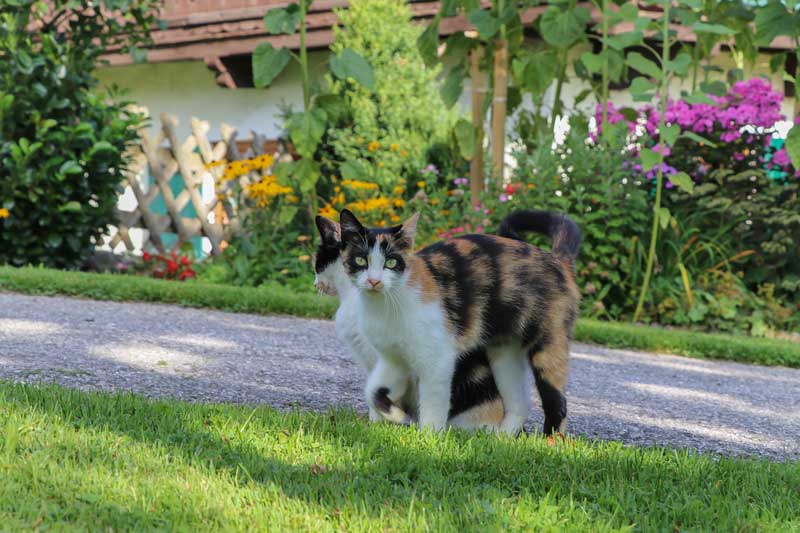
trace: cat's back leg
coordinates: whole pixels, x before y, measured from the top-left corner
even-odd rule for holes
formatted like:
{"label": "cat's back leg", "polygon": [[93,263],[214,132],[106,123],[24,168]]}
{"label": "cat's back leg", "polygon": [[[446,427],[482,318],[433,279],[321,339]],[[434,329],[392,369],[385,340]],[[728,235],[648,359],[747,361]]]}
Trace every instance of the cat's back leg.
{"label": "cat's back leg", "polygon": [[567,401],[565,393],[569,367],[569,346],[567,336],[563,334],[557,336],[545,344],[531,348],[530,359],[533,370],[536,385],[541,401],[545,419],[543,429],[544,434],[548,435],[565,430],[567,415]]}

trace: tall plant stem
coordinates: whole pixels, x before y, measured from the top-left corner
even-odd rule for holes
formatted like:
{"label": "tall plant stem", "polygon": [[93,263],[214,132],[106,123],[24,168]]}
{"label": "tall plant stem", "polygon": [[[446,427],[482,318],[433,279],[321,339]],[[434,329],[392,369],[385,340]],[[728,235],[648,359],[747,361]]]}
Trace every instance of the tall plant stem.
{"label": "tall plant stem", "polygon": [[549,127],[551,132],[555,126],[555,122],[561,111],[561,96],[563,85],[566,75],[568,50],[564,49],[562,53],[561,58],[561,64],[559,70],[554,97],[553,105],[549,122]]}
{"label": "tall plant stem", "polygon": [[[306,0],[300,0],[300,54],[299,56],[302,75],[303,99],[304,112],[309,112],[311,104],[310,99],[310,85],[308,67],[308,61],[306,41],[306,32],[307,10],[308,4]],[[315,185],[310,192],[310,201],[307,205],[308,210],[309,222],[312,236],[316,233],[313,229],[315,224],[315,218],[318,211],[318,202]]]}
{"label": "tall plant stem", "polygon": [[484,190],[484,155],[483,150],[484,128],[484,101],[486,94],[486,81],[480,70],[480,62],[483,56],[483,47],[479,45],[470,54],[470,74],[472,82],[472,121],[475,128],[475,151],[470,163],[470,182],[471,200],[474,207],[479,204],[481,194]]}
{"label": "tall plant stem", "polygon": [[638,321],[642,312],[652,273],[658,234],[662,191],[665,142],[663,135],[665,128],[665,112],[667,101],[668,75],[666,66],[669,59],[669,27],[670,5],[667,1],[664,6],[662,34],[661,67],[661,87],[659,116],[660,147],[657,174],[655,203],[653,209],[653,221],[645,274],[636,308],[633,317],[634,322]]}
{"label": "tall plant stem", "polygon": [[602,80],[601,97],[602,109],[601,132],[602,138],[606,140],[608,129],[608,110],[607,110],[609,91],[609,59],[607,53],[608,29],[608,18],[606,12],[606,6],[607,0],[602,0],[601,5],[602,35],[602,52],[603,57],[602,72]]}

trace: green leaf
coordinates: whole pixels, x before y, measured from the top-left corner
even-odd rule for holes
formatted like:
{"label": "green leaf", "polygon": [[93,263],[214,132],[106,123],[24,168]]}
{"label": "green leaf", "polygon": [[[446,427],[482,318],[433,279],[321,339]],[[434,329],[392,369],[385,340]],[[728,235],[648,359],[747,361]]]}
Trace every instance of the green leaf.
{"label": "green leaf", "polygon": [[668,208],[664,207],[660,207],[658,213],[658,219],[662,230],[666,230],[669,225],[671,218],[671,214]]}
{"label": "green leaf", "polygon": [[433,66],[437,61],[438,57],[439,35],[439,18],[437,17],[431,22],[418,38],[417,42],[417,46],[421,55],[427,66]]}
{"label": "green leaf", "polygon": [[716,144],[710,140],[695,133],[691,131],[685,131],[681,133],[681,137],[684,137],[692,140],[698,143],[702,143],[708,145],[713,148],[716,148]]}
{"label": "green leaf", "polygon": [[286,162],[277,163],[273,168],[273,171],[278,183],[284,186],[292,186],[291,177],[295,169],[295,165],[294,161],[288,161]]}
{"label": "green leaf", "polygon": [[784,145],[795,169],[800,169],[800,125],[795,124],[788,132]]}
{"label": "green leaf", "polygon": [[782,72],[785,68],[787,54],[784,52],[781,53],[778,53],[771,56],[769,61],[770,71],[773,73]]}
{"label": "green leaf", "polygon": [[641,53],[636,52],[632,52],[627,55],[627,59],[626,61],[629,66],[641,73],[660,81],[662,78],[662,73],[660,68],[652,61],[644,57]]}
{"label": "green leaf", "polygon": [[712,24],[701,22],[695,22],[689,28],[696,33],[706,33],[718,35],[733,35],[737,33],[737,31],[721,24]]}
{"label": "green leaf", "polygon": [[135,64],[142,64],[147,62],[147,50],[138,47],[134,45],[129,48],[131,56],[132,62]]}
{"label": "green leaf", "polygon": [[633,31],[611,36],[607,39],[607,45],[612,48],[621,51],[626,48],[640,44],[643,39],[643,33],[640,31]]}
{"label": "green leaf", "polygon": [[725,95],[727,91],[727,87],[725,83],[721,81],[717,80],[712,82],[701,82],[700,86],[700,90],[707,94],[710,94],[716,96],[721,96]]}
{"label": "green leaf", "polygon": [[630,86],[630,91],[633,97],[634,101],[650,101],[653,97],[656,86],[646,78],[642,77],[635,77]]}
{"label": "green leaf", "polygon": [[585,32],[585,26],[589,19],[586,15],[586,10],[582,8],[576,8],[563,11],[558,7],[551,6],[541,15],[539,28],[543,39],[552,46],[557,48],[564,49],[571,47],[573,44],[584,38]]}
{"label": "green leaf", "polygon": [[264,27],[269,33],[274,35],[279,34],[294,34],[300,21],[301,15],[299,6],[294,3],[282,8],[278,8],[267,11],[263,18]]}
{"label": "green leaf", "polygon": [[460,61],[466,58],[468,53],[475,46],[476,41],[465,36],[464,33],[459,32],[452,35],[447,39],[444,57],[453,61]]}
{"label": "green leaf", "polygon": [[524,55],[515,59],[512,63],[512,72],[519,85],[523,86],[535,99],[541,97],[555,79],[558,72],[559,62],[554,51],[542,51]]}
{"label": "green leaf", "polygon": [[681,0],[680,4],[681,3],[693,9],[697,10],[701,10],[705,7],[704,6],[703,4],[704,0]]}
{"label": "green leaf", "polygon": [[624,21],[631,22],[635,21],[638,16],[638,9],[634,3],[626,2],[619,9],[619,14]]}
{"label": "green leaf", "polygon": [[667,61],[666,68],[679,76],[685,76],[688,72],[689,67],[692,61],[691,56],[686,53],[682,53],[677,55],[675,59]]}
{"label": "green leaf", "polygon": [[756,33],[755,37],[757,46],[767,46],[771,44],[774,39],[781,35],[794,36],[800,23],[800,15],[790,13],[782,2],[775,0],[771,0],[766,6],[758,9],[755,17]]}
{"label": "green leaf", "polygon": [[89,151],[87,155],[88,159],[94,157],[96,154],[105,152],[110,153],[117,153],[118,149],[109,142],[107,141],[99,141],[94,143],[92,147]]}
{"label": "green leaf", "polygon": [[680,133],[680,128],[677,124],[673,124],[668,126],[665,126],[664,130],[660,132],[660,137],[663,138],[667,145],[672,146],[677,139]]}
{"label": "green leaf", "polygon": [[83,173],[83,168],[76,161],[72,160],[68,160],[63,163],[60,167],[58,173],[61,174],[74,174]]}
{"label": "green leaf", "polygon": [[366,89],[372,91],[375,87],[374,74],[371,65],[359,54],[349,48],[345,48],[340,55],[331,58],[330,63],[331,70],[336,77],[342,79],[352,78]]}
{"label": "green leaf", "polygon": [[687,193],[692,194],[694,189],[694,183],[691,178],[687,173],[683,172],[677,172],[679,173],[668,176],[669,181]]}
{"label": "green leaf", "polygon": [[308,112],[300,112],[293,115],[289,123],[289,134],[296,151],[305,158],[311,158],[316,150],[318,144],[325,132],[326,126],[326,113],[320,108],[315,108]]}
{"label": "green leaf", "polygon": [[314,101],[314,105],[324,110],[328,119],[332,122],[337,122],[347,115],[349,109],[343,98],[339,94],[323,94],[316,97]]}
{"label": "green leaf", "polygon": [[587,70],[591,73],[597,73],[601,71],[604,61],[604,57],[600,54],[595,54],[591,52],[585,52],[580,58]]}
{"label": "green leaf", "polygon": [[58,207],[60,212],[78,212],[82,210],[81,204],[76,201],[70,201]]}
{"label": "green leaf", "polygon": [[463,82],[466,71],[464,64],[459,64],[450,69],[440,90],[440,94],[444,103],[448,109],[450,108],[457,102],[463,91]]}
{"label": "green leaf", "polygon": [[254,85],[258,88],[265,88],[272,84],[274,80],[286,67],[290,59],[290,51],[286,48],[276,49],[269,43],[261,43],[256,48],[252,55],[252,65]]}
{"label": "green leaf", "polygon": [[658,165],[660,158],[660,154],[656,152],[651,149],[642,149],[640,152],[640,159],[643,171],[647,172],[654,167]]}
{"label": "green leaf", "polygon": [[469,13],[467,17],[468,20],[476,29],[481,38],[485,40],[489,40],[499,31],[501,24],[499,20],[493,16],[489,10],[478,9]]}
{"label": "green leaf", "polygon": [[465,159],[469,160],[473,157],[475,150],[475,129],[472,123],[468,120],[462,118],[457,121],[454,127],[454,132],[461,156]]}
{"label": "green leaf", "polygon": [[339,171],[343,179],[359,181],[365,181],[369,176],[367,171],[359,160],[346,160],[340,167]]}
{"label": "green leaf", "polygon": [[301,192],[305,194],[314,190],[320,174],[319,165],[313,159],[307,158],[303,158],[295,162],[295,167],[292,174],[298,185]]}
{"label": "green leaf", "polygon": [[284,226],[288,224],[292,221],[298,210],[298,208],[294,206],[283,206],[279,214],[278,220],[280,225]]}
{"label": "green leaf", "polygon": [[702,103],[710,105],[716,105],[716,102],[710,98],[703,92],[696,92],[692,94],[683,97],[684,101],[691,104],[695,104]]}

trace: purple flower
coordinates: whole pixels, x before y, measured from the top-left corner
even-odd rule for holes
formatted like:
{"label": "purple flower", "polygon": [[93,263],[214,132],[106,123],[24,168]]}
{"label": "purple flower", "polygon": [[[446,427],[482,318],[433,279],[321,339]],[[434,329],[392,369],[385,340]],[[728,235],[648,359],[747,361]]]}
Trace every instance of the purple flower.
{"label": "purple flower", "polygon": [[453,181],[454,184],[458,186],[463,185],[467,185],[469,180],[465,177],[461,177],[459,178],[455,178]]}
{"label": "purple flower", "polygon": [[506,202],[509,200],[509,196],[505,194],[501,194],[499,197],[499,201],[502,202]]}
{"label": "purple flower", "polygon": [[438,175],[439,173],[438,169],[433,164],[429,164],[428,166],[420,170],[421,173],[426,174],[430,173],[431,174]]}

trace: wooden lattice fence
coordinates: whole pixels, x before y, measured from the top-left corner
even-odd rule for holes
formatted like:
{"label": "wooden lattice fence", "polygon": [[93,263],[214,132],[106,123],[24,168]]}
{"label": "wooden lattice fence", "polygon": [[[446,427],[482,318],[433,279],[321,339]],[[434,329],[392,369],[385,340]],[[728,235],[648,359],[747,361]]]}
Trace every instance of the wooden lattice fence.
{"label": "wooden lattice fence", "polygon": [[[178,118],[163,112],[160,116],[161,128],[153,135],[144,129],[139,132],[140,144],[131,151],[132,160],[122,185],[130,188],[138,204],[131,210],[117,209],[119,223],[116,232],[104,242],[113,250],[122,242],[130,252],[136,249],[130,234],[132,227],[146,230],[146,239],[142,244],[142,249],[154,249],[161,253],[167,252],[162,236],[166,233],[175,233],[181,242],[188,242],[194,237],[207,237],[211,246],[211,254],[216,255],[222,251],[225,239],[238,228],[238,221],[230,205],[219,200],[234,183],[219,183],[226,162],[263,154],[265,150],[275,146],[256,134],[244,153],[241,142],[236,142],[236,129],[223,123],[220,128],[220,140],[213,143],[209,141],[208,134],[211,128],[209,122],[191,118],[191,135],[181,142],[177,134]],[[153,204],[159,196],[163,201],[167,213],[159,215],[153,208]],[[176,174],[182,178],[183,187],[176,195],[173,191]],[[189,217],[181,214],[189,204],[193,208],[194,216]],[[213,187],[212,194],[202,194],[202,187]],[[251,176],[243,176],[239,179],[246,183],[251,180]]]}

